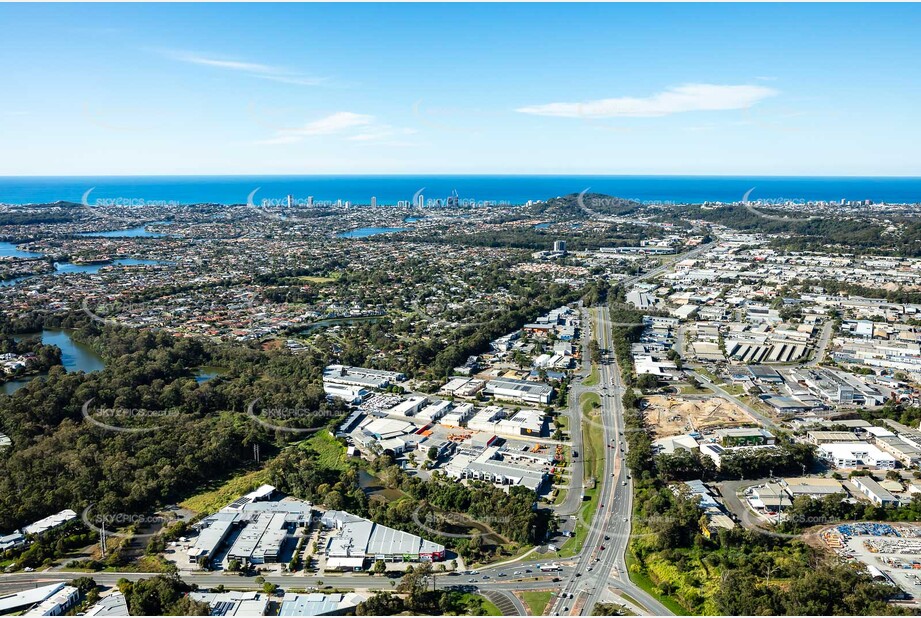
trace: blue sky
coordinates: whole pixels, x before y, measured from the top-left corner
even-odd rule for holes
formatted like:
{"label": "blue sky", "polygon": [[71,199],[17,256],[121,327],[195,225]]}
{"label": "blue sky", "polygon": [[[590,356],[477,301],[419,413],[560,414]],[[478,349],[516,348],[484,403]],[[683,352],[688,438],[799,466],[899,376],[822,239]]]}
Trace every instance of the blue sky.
{"label": "blue sky", "polygon": [[184,174],[465,173],[853,175],[920,175],[921,111],[921,7],[914,5],[765,5],[333,4],[4,5],[0,5],[0,175]]}

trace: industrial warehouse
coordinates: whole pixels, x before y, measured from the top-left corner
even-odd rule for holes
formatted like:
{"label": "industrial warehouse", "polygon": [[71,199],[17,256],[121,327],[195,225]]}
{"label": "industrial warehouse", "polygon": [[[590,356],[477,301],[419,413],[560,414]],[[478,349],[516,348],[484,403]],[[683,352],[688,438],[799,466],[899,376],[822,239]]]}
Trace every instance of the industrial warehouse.
{"label": "industrial warehouse", "polygon": [[[289,498],[275,499],[275,487],[264,485],[258,489],[240,498],[199,523],[199,534],[187,551],[188,563],[207,568],[220,564],[225,570],[234,561],[244,568],[288,561],[300,528],[308,527],[316,520],[313,505]],[[411,534],[376,524],[369,520],[341,511],[329,511],[319,517],[319,521],[325,528],[334,530],[321,552],[327,557],[326,568],[330,570],[361,570],[367,566],[366,561],[384,560],[390,562],[439,561],[444,559],[445,547]]]}
{"label": "industrial warehouse", "polygon": [[224,566],[235,560],[243,566],[247,566],[279,562],[286,543],[295,529],[309,523],[312,509],[311,504],[294,500],[271,500],[276,488],[269,485],[263,486],[241,498],[199,523],[200,533],[195,543],[187,552],[189,562],[206,567],[211,565],[223,547],[230,545],[223,559]]}
{"label": "industrial warehouse", "polygon": [[327,557],[326,570],[362,570],[372,561],[380,560],[392,562],[440,561],[445,559],[445,547],[412,534],[379,525],[369,520],[341,511],[327,511],[321,518],[321,523],[325,527],[336,531],[328,540],[325,551]]}

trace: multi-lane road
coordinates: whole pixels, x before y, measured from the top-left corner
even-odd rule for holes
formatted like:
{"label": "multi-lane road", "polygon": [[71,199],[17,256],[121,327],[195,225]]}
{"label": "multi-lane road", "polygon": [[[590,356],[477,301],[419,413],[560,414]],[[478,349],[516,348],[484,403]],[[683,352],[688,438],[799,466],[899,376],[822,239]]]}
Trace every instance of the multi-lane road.
{"label": "multi-lane road", "polygon": [[558,615],[591,615],[593,609],[607,589],[620,589],[644,606],[651,613],[657,615],[670,615],[667,608],[630,581],[626,565],[625,554],[631,538],[632,480],[624,461],[626,449],[622,400],[624,386],[618,365],[610,351],[613,347],[610,317],[605,308],[596,308],[591,311],[595,325],[592,333],[605,353],[601,366],[599,389],[602,404],[598,420],[587,419],[589,423],[599,423],[603,435],[604,467],[602,478],[598,479],[597,507],[592,519],[582,522],[588,529],[582,552],[578,555],[573,569],[563,580],[560,591],[551,608],[551,613]]}

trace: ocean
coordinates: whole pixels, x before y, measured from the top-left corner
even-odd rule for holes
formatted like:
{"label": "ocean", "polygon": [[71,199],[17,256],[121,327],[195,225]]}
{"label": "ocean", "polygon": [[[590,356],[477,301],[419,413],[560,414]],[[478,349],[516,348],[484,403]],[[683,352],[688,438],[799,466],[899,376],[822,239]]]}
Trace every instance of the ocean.
{"label": "ocean", "polygon": [[290,194],[299,206],[312,197],[314,204],[345,202],[368,205],[374,196],[378,205],[392,205],[413,200],[420,193],[429,206],[456,193],[463,205],[518,204],[533,200],[541,200],[585,190],[645,202],[690,203],[739,201],[750,188],[750,200],[868,200],[892,203],[921,203],[921,178],[891,177],[764,177],[716,176],[561,176],[420,175],[416,176],[172,176],[68,177],[0,177],[0,204],[48,203],[60,200],[79,202],[85,198],[90,205],[113,203],[245,204],[251,195],[253,204],[269,203],[285,205]]}

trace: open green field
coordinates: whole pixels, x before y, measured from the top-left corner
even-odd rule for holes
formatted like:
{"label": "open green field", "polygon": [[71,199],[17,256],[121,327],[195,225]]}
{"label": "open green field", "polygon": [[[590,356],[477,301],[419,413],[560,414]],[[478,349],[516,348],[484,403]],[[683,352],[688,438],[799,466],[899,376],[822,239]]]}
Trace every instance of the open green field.
{"label": "open green field", "polygon": [[198,514],[212,514],[236,499],[254,490],[268,481],[268,472],[264,469],[259,469],[223,481],[219,480],[207,485],[203,491],[179,503],[181,507],[188,509]]}
{"label": "open green field", "polygon": [[309,438],[299,443],[299,445],[308,447],[317,452],[320,456],[319,462],[323,468],[333,469],[344,471],[347,467],[345,460],[345,455],[346,451],[343,447],[329,432],[324,430],[316,433]]}
{"label": "open green field", "polygon": [[679,386],[681,394],[712,394],[712,390],[709,389],[704,386],[700,388],[696,388],[689,384],[683,384]]}
{"label": "open green field", "polygon": [[321,284],[330,283],[335,281],[339,278],[340,274],[338,273],[332,273],[331,276],[324,277],[320,276],[302,276],[297,278],[301,281],[312,283]]}
{"label": "open green field", "polygon": [[545,610],[553,595],[552,591],[524,591],[520,592],[520,596],[532,615],[538,616],[545,614]]}

